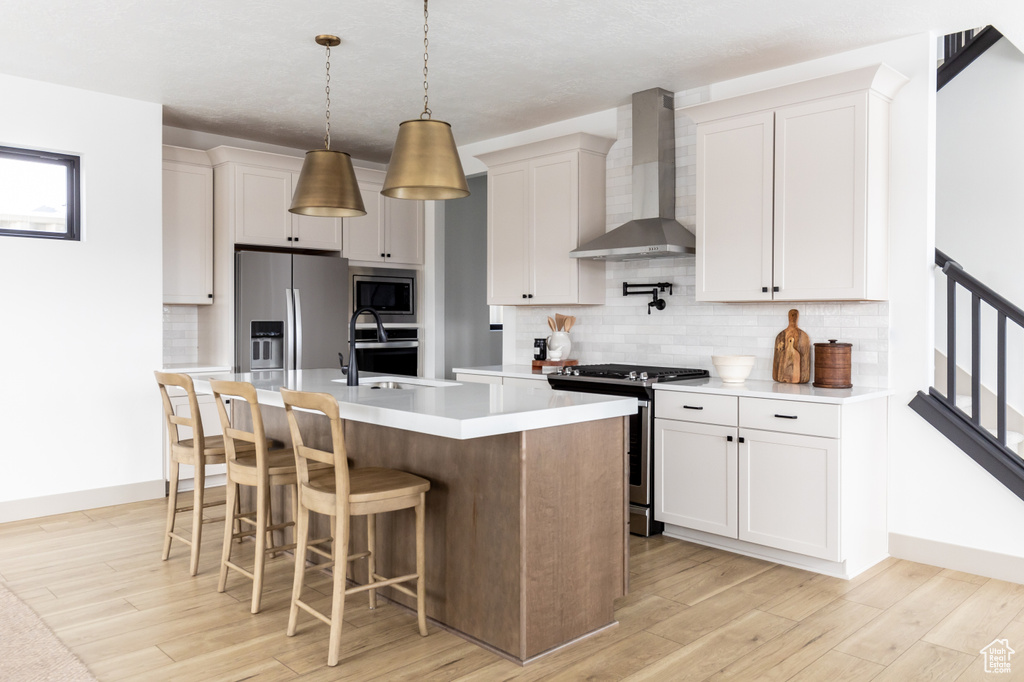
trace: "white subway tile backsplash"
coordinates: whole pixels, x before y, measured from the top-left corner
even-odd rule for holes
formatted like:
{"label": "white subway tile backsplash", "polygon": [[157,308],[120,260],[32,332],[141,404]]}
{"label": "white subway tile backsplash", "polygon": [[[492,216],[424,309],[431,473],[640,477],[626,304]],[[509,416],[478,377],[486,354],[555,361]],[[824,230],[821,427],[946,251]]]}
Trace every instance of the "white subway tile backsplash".
{"label": "white subway tile backsplash", "polygon": [[198,364],[198,306],[175,305],[163,307],[163,363],[168,364]]}

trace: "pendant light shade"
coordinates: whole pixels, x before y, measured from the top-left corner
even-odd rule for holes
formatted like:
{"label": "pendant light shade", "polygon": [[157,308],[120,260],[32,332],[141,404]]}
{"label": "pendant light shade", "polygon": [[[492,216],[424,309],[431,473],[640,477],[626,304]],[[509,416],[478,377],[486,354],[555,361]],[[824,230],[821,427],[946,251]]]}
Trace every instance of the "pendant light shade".
{"label": "pendant light shade", "polygon": [[450,126],[447,122],[430,119],[415,119],[401,123],[382,191],[385,196],[401,199],[445,200],[469,196],[469,190]]}
{"label": "pendant light shade", "polygon": [[444,200],[464,197],[470,194],[450,125],[446,122],[432,119],[428,96],[428,0],[424,0],[424,59],[423,63],[424,87],[424,107],[419,119],[408,120],[400,124],[399,131],[381,193],[386,196],[399,199],[426,200]]}
{"label": "pendant light shade", "polygon": [[326,130],[324,138],[325,149],[307,151],[298,179],[289,211],[296,214],[325,217],[353,217],[365,215],[366,213],[352,165],[350,156],[346,153],[330,149],[330,48],[340,44],[340,39],[336,36],[324,34],[316,37],[314,42],[326,48],[327,59],[326,114]]}
{"label": "pendant light shade", "polygon": [[344,152],[324,149],[307,151],[293,197],[290,212],[304,215],[330,217],[353,217],[365,215],[366,213],[352,165],[350,156]]}

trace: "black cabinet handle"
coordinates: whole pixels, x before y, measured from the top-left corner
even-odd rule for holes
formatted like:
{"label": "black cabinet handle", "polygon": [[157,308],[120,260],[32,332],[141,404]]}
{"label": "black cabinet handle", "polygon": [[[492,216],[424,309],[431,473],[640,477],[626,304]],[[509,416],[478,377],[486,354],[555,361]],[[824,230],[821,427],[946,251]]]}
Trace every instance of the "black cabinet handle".
{"label": "black cabinet handle", "polygon": [[773,286],[773,292],[779,292],[780,290],[781,289],[777,286]]}
{"label": "black cabinet handle", "polygon": [[522,294],[522,298],[525,299],[527,298],[527,294],[523,293],[525,294]]}
{"label": "black cabinet handle", "polygon": [[697,406],[683,405],[684,409],[698,410],[702,410],[705,408],[702,406]]}
{"label": "black cabinet handle", "polygon": [[380,257],[384,258],[382,257],[385,257],[385,253],[382,253],[381,252]]}
{"label": "black cabinet handle", "polygon": [[391,258],[391,254],[389,253],[387,253],[386,256],[387,258]]}
{"label": "black cabinet handle", "polygon": [[210,293],[208,294],[208,298],[212,299],[214,294]]}
{"label": "black cabinet handle", "polygon": [[799,417],[796,415],[791,415],[775,414],[774,416],[777,418],[786,419],[790,419],[795,420]]}
{"label": "black cabinet handle", "polygon": [[743,437],[739,437],[738,440],[739,443],[745,443],[745,439]]}
{"label": "black cabinet handle", "polygon": [[287,236],[287,241],[293,241],[293,238],[289,236],[288,238]]}
{"label": "black cabinet handle", "polygon": [[299,238],[298,237],[294,237],[293,240],[294,242],[298,242],[299,240]]}
{"label": "black cabinet handle", "polygon": [[767,286],[762,287],[762,293],[767,293],[769,290]]}
{"label": "black cabinet handle", "polygon": [[732,438],[734,437],[730,435],[728,436],[727,437],[727,442],[731,442],[735,439]]}
{"label": "black cabinet handle", "polygon": [[535,296],[532,294],[528,294],[528,298],[532,298]]}

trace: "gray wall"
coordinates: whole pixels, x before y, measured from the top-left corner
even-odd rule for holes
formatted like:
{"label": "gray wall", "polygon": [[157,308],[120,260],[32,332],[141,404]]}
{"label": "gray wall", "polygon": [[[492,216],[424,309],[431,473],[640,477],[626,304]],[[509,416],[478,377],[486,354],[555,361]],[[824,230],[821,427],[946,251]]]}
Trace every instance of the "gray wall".
{"label": "gray wall", "polygon": [[468,178],[470,197],[446,202],[444,227],[445,269],[444,275],[445,376],[453,379],[452,367],[469,367],[501,364],[501,332],[489,331],[489,308],[486,302],[487,266],[487,188],[486,175]]}

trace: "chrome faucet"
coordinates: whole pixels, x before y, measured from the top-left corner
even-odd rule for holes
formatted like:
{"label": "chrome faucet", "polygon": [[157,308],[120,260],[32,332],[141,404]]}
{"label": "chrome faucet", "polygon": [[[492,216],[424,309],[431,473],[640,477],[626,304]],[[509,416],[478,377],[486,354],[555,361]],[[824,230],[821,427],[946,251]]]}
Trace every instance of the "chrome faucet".
{"label": "chrome faucet", "polygon": [[374,318],[377,324],[378,342],[387,342],[387,335],[380,317],[375,309],[368,307],[358,309],[353,314],[350,321],[349,339],[350,337],[349,357],[349,361],[347,377],[347,386],[358,386],[358,377],[357,356],[355,348],[355,331],[356,321],[359,316],[365,313],[371,314]]}

